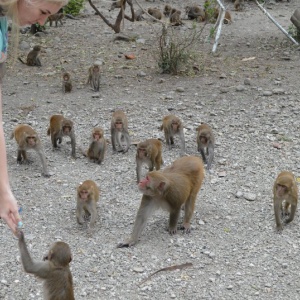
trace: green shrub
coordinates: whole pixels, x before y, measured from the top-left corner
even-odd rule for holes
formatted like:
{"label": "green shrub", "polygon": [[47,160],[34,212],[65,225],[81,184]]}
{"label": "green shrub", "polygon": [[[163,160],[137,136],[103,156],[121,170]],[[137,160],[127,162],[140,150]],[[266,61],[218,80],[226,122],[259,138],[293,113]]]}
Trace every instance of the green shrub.
{"label": "green shrub", "polygon": [[74,16],[78,15],[79,14],[81,9],[83,8],[85,0],[70,0],[66,6],[64,8],[64,13],[73,15]]}

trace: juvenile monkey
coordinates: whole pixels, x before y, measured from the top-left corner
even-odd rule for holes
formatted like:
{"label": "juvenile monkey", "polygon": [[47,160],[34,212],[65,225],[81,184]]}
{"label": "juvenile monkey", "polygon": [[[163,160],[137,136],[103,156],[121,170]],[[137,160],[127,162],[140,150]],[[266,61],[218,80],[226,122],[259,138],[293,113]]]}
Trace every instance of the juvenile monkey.
{"label": "juvenile monkey", "polygon": [[85,155],[86,156],[91,160],[100,164],[102,163],[106,150],[106,141],[104,137],[104,133],[103,129],[99,128],[94,128],[92,132],[92,136],[90,145]]}
{"label": "juvenile monkey", "polygon": [[136,21],[140,21],[144,20],[143,13],[144,15],[144,11],[141,9],[138,10],[134,12],[134,20]]}
{"label": "juvenile monkey", "polygon": [[167,4],[168,5],[165,5],[163,14],[167,17],[169,18],[171,15],[172,7],[171,6]]}
{"label": "juvenile monkey", "polygon": [[202,22],[206,20],[205,12],[200,6],[196,5],[191,5],[193,6],[186,6],[185,10],[189,20],[192,20],[197,19],[197,21]]}
{"label": "juvenile monkey", "polygon": [[62,13],[55,13],[57,14],[50,15],[48,18],[47,23],[48,21],[51,28],[53,22],[55,22],[55,27],[57,27],[58,23],[59,22],[62,26],[63,24],[62,19],[64,18],[64,14]]}
{"label": "juvenile monkey", "polygon": [[244,0],[235,0],[234,5],[235,10],[238,11],[242,11],[244,7]]}
{"label": "juvenile monkey", "polygon": [[19,229],[18,234],[18,241],[21,259],[25,272],[32,274],[39,278],[44,280],[43,287],[45,300],[74,300],[73,283],[72,275],[70,271],[69,264],[72,260],[72,254],[69,245],[63,242],[55,242],[51,247],[47,255],[43,259],[43,261],[36,261],[31,258],[25,241],[23,232]]}
{"label": "juvenile monkey", "polygon": [[91,216],[90,225],[92,227],[94,226],[97,218],[97,212],[96,203],[98,202],[99,198],[99,189],[94,181],[90,180],[87,180],[78,186],[77,191],[77,204],[76,213],[77,221],[80,225],[84,223],[84,216],[86,213]]}
{"label": "juvenile monkey", "polygon": [[52,143],[54,149],[58,147],[57,143],[58,141],[60,145],[61,144],[63,135],[64,136],[66,136],[70,137],[71,141],[72,151],[72,157],[76,159],[76,153],[75,146],[76,148],[75,133],[73,122],[70,120],[63,117],[65,116],[59,115],[52,115],[50,118],[50,126],[49,126],[47,131],[47,135],[51,135],[51,139]]}
{"label": "juvenile monkey", "polygon": [[41,50],[41,46],[37,45],[33,47],[33,50],[32,50],[28,53],[26,62],[25,62],[19,57],[18,56],[19,61],[20,61],[24,64],[28,65],[29,66],[42,66],[39,57]]}
{"label": "juvenile monkey", "polygon": [[197,130],[197,142],[198,150],[201,154],[204,163],[207,163],[207,169],[209,170],[211,166],[214,157],[214,153],[215,139],[212,130],[209,125],[205,124],[202,124],[197,127],[196,132]]}
{"label": "juvenile monkey", "polygon": [[50,177],[50,175],[48,171],[46,160],[42,146],[41,142],[36,131],[31,127],[29,125],[23,124],[18,124],[14,129],[14,130],[11,135],[11,139],[14,137],[18,145],[17,163],[29,163],[29,160],[27,158],[26,150],[33,149],[37,152],[41,160],[42,166],[43,172],[42,170],[42,175],[45,177]]}
{"label": "juvenile monkey", "polygon": [[62,76],[62,89],[63,93],[70,92],[72,91],[72,83],[70,75],[70,73],[66,72],[64,72]]}
{"label": "juvenile monkey", "polygon": [[181,20],[181,11],[177,10],[174,7],[171,12],[170,21],[170,22],[172,25],[173,26],[178,26],[183,24]]}
{"label": "juvenile monkey", "polygon": [[[284,223],[290,223],[294,218],[297,206],[298,198],[298,187],[295,180],[293,173],[286,171],[282,171],[278,176],[274,184],[273,189],[273,195],[274,211],[277,231],[283,230],[283,226],[281,222],[281,217],[283,213],[287,215],[290,206],[290,213],[288,219],[284,220]],[[285,203],[283,204],[284,199]]]}
{"label": "juvenile monkey", "polygon": [[90,84],[94,91],[99,91],[100,87],[100,82],[101,76],[100,69],[100,65],[96,64],[94,64],[89,68],[88,75],[88,79],[87,84]]}
{"label": "juvenile monkey", "polygon": [[169,146],[169,150],[171,150],[172,146],[173,144],[174,146],[174,135],[179,135],[181,142],[181,154],[182,156],[185,152],[185,140],[184,136],[183,125],[180,119],[177,117],[173,115],[168,115],[163,118],[163,122],[160,128],[160,130],[164,130],[165,137],[167,145]]}
{"label": "juvenile monkey", "polygon": [[156,170],[160,170],[160,167],[163,162],[162,157],[162,142],[157,139],[147,139],[146,141],[142,142],[140,142],[137,146],[136,161],[136,165],[137,181],[139,184],[141,177],[141,168],[143,163],[147,164],[149,168],[149,171],[153,171],[154,166]]}
{"label": "juvenile monkey", "polygon": [[161,20],[163,16],[161,12],[158,8],[148,8],[148,14],[149,14],[155,18],[159,20]]}
{"label": "juvenile monkey", "polygon": [[[128,131],[128,122],[127,117],[123,111],[119,110],[117,110],[112,114],[111,127],[111,140],[114,154],[117,150],[116,145],[118,144],[119,148],[123,149],[120,151],[124,153],[127,152],[130,146],[131,140],[130,142],[130,137]],[[122,138],[124,138],[126,143],[125,149],[122,148],[122,142]]]}
{"label": "juvenile monkey", "polygon": [[184,229],[186,233],[190,233],[190,221],[193,215],[196,199],[204,178],[204,171],[203,164],[200,158],[192,156],[187,156],[175,160],[173,164],[162,171],[153,171],[148,173],[145,179],[144,179],[138,184],[139,189],[143,194],[140,206],[137,214],[132,233],[129,239],[118,245],[118,247],[128,247],[134,245],[138,240],[146,224],[148,218],[154,210],[160,207],[166,209],[170,212],[169,221],[169,233],[174,235],[177,231],[177,225],[182,205],[184,204],[184,221],[181,229]]}

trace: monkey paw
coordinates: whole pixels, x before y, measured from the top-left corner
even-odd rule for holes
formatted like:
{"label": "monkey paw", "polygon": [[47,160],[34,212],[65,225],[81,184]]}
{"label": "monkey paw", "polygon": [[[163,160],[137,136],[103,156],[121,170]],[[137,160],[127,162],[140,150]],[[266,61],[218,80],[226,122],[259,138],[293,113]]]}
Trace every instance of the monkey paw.
{"label": "monkey paw", "polygon": [[169,228],[169,234],[172,235],[176,234],[177,232],[177,228]]}
{"label": "monkey paw", "polygon": [[191,231],[190,225],[188,224],[184,224],[179,228],[185,232],[183,233],[189,234]]}

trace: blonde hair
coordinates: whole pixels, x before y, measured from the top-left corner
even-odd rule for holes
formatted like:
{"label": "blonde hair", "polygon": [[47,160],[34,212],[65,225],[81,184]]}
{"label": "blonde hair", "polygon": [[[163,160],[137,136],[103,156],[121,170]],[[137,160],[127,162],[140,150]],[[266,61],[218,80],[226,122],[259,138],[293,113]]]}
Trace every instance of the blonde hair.
{"label": "blonde hair", "polygon": [[[12,34],[13,38],[12,45],[14,49],[14,55],[12,56],[16,57],[17,56],[19,40],[19,22],[18,5],[18,1],[20,0],[0,0],[0,6],[3,10],[5,15],[11,18],[12,22]],[[37,3],[41,1],[60,4],[63,6],[67,4],[69,0],[22,0],[27,2],[28,3]]]}

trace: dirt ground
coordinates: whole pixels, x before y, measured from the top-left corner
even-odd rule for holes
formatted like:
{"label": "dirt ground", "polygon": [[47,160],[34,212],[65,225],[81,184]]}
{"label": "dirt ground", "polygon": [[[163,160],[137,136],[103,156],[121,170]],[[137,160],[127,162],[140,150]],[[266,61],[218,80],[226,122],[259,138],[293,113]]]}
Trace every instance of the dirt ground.
{"label": "dirt ground", "polygon": [[[22,210],[25,235],[32,257],[40,259],[55,240],[63,240],[70,245],[73,255],[71,265],[76,299],[295,299],[300,299],[299,266],[299,212],[291,224],[285,226],[281,234],[276,233],[272,201],[272,185],[279,171],[289,170],[299,177],[300,163],[299,139],[300,135],[299,103],[300,93],[299,80],[300,52],[258,8],[252,1],[246,2],[245,11],[232,13],[233,24],[224,25],[216,54],[211,54],[213,42],[206,39],[212,25],[207,25],[196,49],[198,71],[175,76],[160,73],[155,57],[161,25],[148,20],[132,23],[125,21],[123,33],[138,36],[138,40],[130,42],[114,41],[114,33],[93,12],[88,4],[78,20],[65,19],[63,26],[47,28],[47,33],[36,36],[25,34],[20,36],[21,46],[29,49],[19,50],[23,57],[33,45],[40,44],[43,48],[41,68],[29,67],[9,59],[7,74],[3,87],[3,120],[7,143],[9,172],[12,188]],[[109,141],[111,113],[116,109],[123,109],[128,117],[130,134],[133,142],[164,135],[158,130],[163,116],[172,112],[183,120],[185,127],[186,151],[187,155],[197,155],[195,128],[202,122],[210,123],[216,136],[215,158],[211,173],[207,172],[205,181],[199,193],[190,235],[179,233],[171,237],[166,231],[168,218],[166,212],[158,211],[149,220],[139,242],[133,248],[119,249],[115,247],[130,234],[141,197],[136,185],[135,162],[135,146],[131,146],[129,153],[113,155],[110,143],[103,164],[98,165],[88,161],[77,151],[77,160],[70,158],[71,147],[64,138],[60,151],[53,151],[50,140],[46,133],[50,115],[60,113],[74,120],[77,146],[88,147],[91,129],[95,126],[102,126]],[[23,271],[16,240],[1,221],[0,226],[0,299],[42,299],[42,283]],[[39,157],[30,151],[31,165],[16,165],[16,141],[8,139],[14,127],[18,123],[28,123],[38,131],[44,147],[51,178],[42,178]],[[76,186],[85,179],[95,180],[101,189],[96,229],[92,231],[76,223],[75,210]],[[291,24],[289,19],[299,4],[296,0],[268,3],[268,10],[286,30]],[[95,93],[86,85],[88,68],[96,60],[103,61],[100,93]],[[61,90],[61,66],[72,73],[74,91],[64,95]],[[161,268],[191,262],[192,267],[181,270],[158,273],[144,283],[139,284],[152,273]],[[168,3],[184,11],[186,1],[148,2],[141,0],[142,7],[157,6],[161,8]],[[166,166],[180,156],[178,144],[170,152],[164,144],[163,155]],[[111,3],[103,1],[94,2],[113,22],[118,11],[108,12]],[[184,25],[177,29],[182,35],[189,35],[193,26],[191,21],[184,20]],[[126,60],[124,54],[135,54],[135,60]],[[233,10],[232,2],[226,2],[229,10]],[[204,1],[197,1],[202,7]]]}

